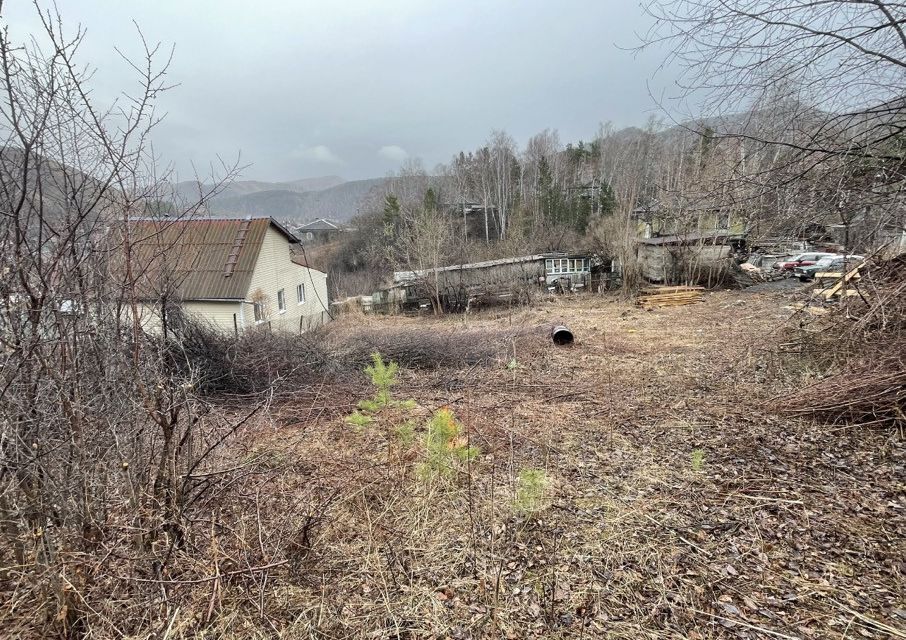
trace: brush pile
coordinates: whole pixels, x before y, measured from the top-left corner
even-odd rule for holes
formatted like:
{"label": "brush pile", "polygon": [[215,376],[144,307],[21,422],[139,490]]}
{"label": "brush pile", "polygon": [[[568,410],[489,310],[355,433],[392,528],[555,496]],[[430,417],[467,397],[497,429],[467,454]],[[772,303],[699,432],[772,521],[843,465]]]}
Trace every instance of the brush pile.
{"label": "brush pile", "polygon": [[851,426],[878,426],[901,427],[906,426],[906,366],[903,353],[895,354],[880,354],[851,363],[849,370],[829,377],[807,388],[784,407],[786,414],[813,417],[827,424]]}
{"label": "brush pile", "polygon": [[698,286],[655,286],[642,289],[636,303],[647,309],[672,306],[680,306],[702,302],[704,298],[704,287]]}
{"label": "brush pile", "polygon": [[335,361],[343,363],[347,369],[359,371],[371,362],[371,354],[376,352],[408,369],[462,368],[489,364],[497,359],[506,357],[514,342],[535,336],[533,342],[539,342],[543,332],[472,329],[451,330],[447,328],[433,328],[414,324],[391,328],[370,328],[352,329],[345,327],[325,327],[325,334],[328,339],[328,347]]}
{"label": "brush pile", "polygon": [[172,367],[187,377],[196,378],[202,392],[217,394],[250,394],[263,392],[280,383],[296,388],[313,387],[330,381],[331,385],[348,384],[361,377],[361,370],[371,362],[371,354],[377,352],[407,369],[416,370],[485,366],[510,357],[514,347],[524,354],[543,342],[545,328],[506,330],[440,328],[415,323],[392,327],[357,326],[351,322],[337,322],[300,335],[273,333],[266,331],[249,331],[237,337],[226,334],[193,319],[179,318],[164,349]]}
{"label": "brush pile", "polygon": [[900,256],[868,268],[858,286],[858,296],[848,298],[820,324],[821,333],[827,341],[826,348],[835,350],[836,362],[832,374],[804,389],[794,397],[779,402],[780,411],[789,415],[810,416],[828,424],[852,426],[881,426],[897,428],[906,428],[906,256]]}

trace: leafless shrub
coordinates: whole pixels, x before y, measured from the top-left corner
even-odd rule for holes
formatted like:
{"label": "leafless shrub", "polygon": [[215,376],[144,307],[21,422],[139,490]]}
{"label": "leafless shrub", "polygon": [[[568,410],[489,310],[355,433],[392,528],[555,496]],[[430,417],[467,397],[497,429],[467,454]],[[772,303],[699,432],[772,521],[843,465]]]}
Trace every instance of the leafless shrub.
{"label": "leafless shrub", "polygon": [[343,333],[332,346],[337,360],[349,367],[359,369],[370,362],[370,354],[376,352],[406,368],[415,369],[433,369],[441,367],[459,368],[480,365],[487,365],[505,357],[514,339],[530,339],[531,333],[496,330],[454,330],[422,326],[415,326],[395,329],[362,329]]}
{"label": "leafless shrub", "polygon": [[831,424],[906,428],[906,295],[906,260],[902,256],[866,268],[864,277],[857,285],[860,294],[842,302],[836,311],[808,329],[813,342],[819,342],[820,348],[812,350],[824,363],[830,375],[808,386],[791,398],[781,399],[776,405],[784,414],[809,416]]}
{"label": "leafless shrub", "polygon": [[[0,212],[0,445],[0,628],[5,637],[108,637],[170,635],[178,609],[198,607],[197,626],[210,622],[217,603],[200,605],[201,590],[184,593],[183,585],[211,585],[217,592],[231,584],[254,583],[256,598],[267,589],[266,567],[289,562],[283,545],[267,539],[261,519],[274,511],[249,509],[248,496],[236,493],[273,468],[257,456],[239,460],[222,455],[221,444],[237,437],[265,413],[270,399],[267,393],[233,409],[214,406],[196,392],[201,381],[194,368],[177,366],[179,354],[142,330],[142,307],[168,308],[166,287],[150,300],[136,287],[145,266],[135,259],[130,220],[166,212],[175,221],[202,211],[209,193],[199,193],[196,202],[170,204],[165,175],[158,175],[148,136],[156,121],[153,102],[165,88],[166,60],[158,64],[157,47],[145,42],[144,59],[133,63],[139,87],[111,109],[94,104],[88,83],[91,74],[74,58],[83,34],[67,35],[57,14],[41,13],[44,31],[24,48],[10,41],[7,29],[0,31]],[[245,588],[242,602],[252,607]],[[235,168],[223,167],[228,179]]]}
{"label": "leafless shrub", "polygon": [[264,329],[246,332],[239,336],[227,334],[197,318],[188,318],[177,315],[178,320],[171,325],[172,332],[165,338],[158,338],[167,351],[174,370],[197,379],[200,390],[206,393],[254,394],[271,389],[282,381],[286,383],[316,385],[348,369],[333,359],[318,330],[301,335],[274,333]]}
{"label": "leafless shrub", "polygon": [[879,354],[849,364],[845,370],[805,389],[783,407],[786,414],[810,416],[829,424],[852,426],[875,426],[906,427],[906,362],[902,353]]}
{"label": "leafless shrub", "polygon": [[338,322],[301,335],[275,334],[268,331],[250,331],[236,338],[194,319],[181,318],[174,323],[165,345],[174,373],[196,381],[200,391],[210,394],[252,394],[275,388],[310,388],[327,383],[332,385],[363,381],[361,370],[371,362],[371,354],[377,352],[407,369],[418,370],[444,367],[459,368],[490,365],[505,357],[515,341],[525,342],[544,334],[544,328],[537,331],[464,330],[418,325],[406,326],[394,329],[357,327],[347,322]]}

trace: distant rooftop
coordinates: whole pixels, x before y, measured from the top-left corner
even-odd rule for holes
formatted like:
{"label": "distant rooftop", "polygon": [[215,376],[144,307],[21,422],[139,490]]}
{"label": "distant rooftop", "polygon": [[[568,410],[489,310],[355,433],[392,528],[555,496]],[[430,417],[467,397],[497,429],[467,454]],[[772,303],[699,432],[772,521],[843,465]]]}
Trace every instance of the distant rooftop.
{"label": "distant rooftop", "polygon": [[697,232],[685,234],[673,235],[656,236],[648,238],[636,238],[637,243],[649,245],[684,244],[692,242],[725,239],[739,239],[744,237],[744,234],[735,234],[725,230],[719,230],[710,232]]}
{"label": "distant rooftop", "polygon": [[482,269],[511,264],[517,264],[537,261],[550,258],[587,257],[587,254],[579,254],[560,252],[551,252],[547,253],[498,259],[479,262],[459,264],[430,269],[409,271],[400,271],[394,272],[394,282],[399,283],[409,282],[426,276],[431,273],[437,273],[454,271]]}
{"label": "distant rooftop", "polygon": [[296,227],[297,232],[302,233],[312,231],[339,231],[343,229],[340,226],[324,218],[320,218]]}

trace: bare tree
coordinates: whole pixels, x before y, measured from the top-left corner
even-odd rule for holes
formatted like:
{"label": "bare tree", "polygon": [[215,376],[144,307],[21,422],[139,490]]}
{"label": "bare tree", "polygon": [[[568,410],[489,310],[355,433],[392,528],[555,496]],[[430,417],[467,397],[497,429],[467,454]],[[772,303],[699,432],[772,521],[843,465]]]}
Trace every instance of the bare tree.
{"label": "bare tree", "polygon": [[877,222],[903,225],[901,199],[906,169],[903,140],[906,123],[906,14],[902,3],[879,0],[862,1],[762,0],[653,0],[644,7],[657,20],[646,38],[647,44],[668,47],[668,64],[681,69],[680,92],[669,112],[711,116],[696,129],[713,126],[719,138],[740,140],[734,180],[747,186],[734,195],[746,198],[753,209],[780,208],[791,202],[800,216],[811,214],[801,209],[813,181],[828,189],[841,161],[861,168],[854,172],[873,177],[857,181],[866,198],[877,204],[868,211],[888,218]]}
{"label": "bare tree", "polygon": [[[148,610],[131,621],[113,620],[99,611],[115,596],[94,577],[101,557],[131,558],[127,573],[139,570],[156,579],[165,578],[188,534],[190,506],[207,492],[198,478],[218,446],[236,427],[209,420],[210,406],[196,394],[191,367],[179,365],[178,342],[144,332],[142,307],[169,307],[177,282],[148,272],[148,246],[163,255],[169,247],[133,233],[134,219],[152,217],[163,226],[201,212],[210,193],[200,193],[196,201],[177,205],[151,146],[151,133],[159,120],[153,106],[166,87],[168,55],[139,36],[145,51],[140,61],[126,60],[136,74],[137,86],[111,107],[100,108],[90,93],[90,72],[75,57],[85,32],[67,35],[59,15],[36,6],[44,30],[27,45],[15,44],[7,26],[0,31],[0,382],[0,556],[4,578],[18,580],[16,595],[2,606],[24,624],[13,635],[126,635],[158,628],[160,588],[133,591],[134,598],[148,598]],[[152,296],[142,282],[158,280]],[[223,167],[228,179],[236,168]]]}

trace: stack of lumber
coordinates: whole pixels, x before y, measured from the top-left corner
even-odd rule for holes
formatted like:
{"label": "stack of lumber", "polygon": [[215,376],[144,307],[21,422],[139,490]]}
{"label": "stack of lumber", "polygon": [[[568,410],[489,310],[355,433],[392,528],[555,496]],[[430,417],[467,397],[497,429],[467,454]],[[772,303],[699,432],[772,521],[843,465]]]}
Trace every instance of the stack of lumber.
{"label": "stack of lumber", "polygon": [[701,302],[704,298],[704,287],[698,286],[654,286],[643,289],[637,299],[638,304],[648,309],[652,308],[672,306],[679,306]]}
{"label": "stack of lumber", "polygon": [[[853,288],[847,287],[850,283],[861,278],[859,271],[863,265],[860,264],[845,274],[836,274],[838,278],[822,278],[818,281],[827,281],[836,282],[827,288],[816,289],[815,294],[823,297],[827,302],[837,296],[844,297],[858,295],[858,290]],[[829,276],[835,274],[821,273],[822,276]]]}

